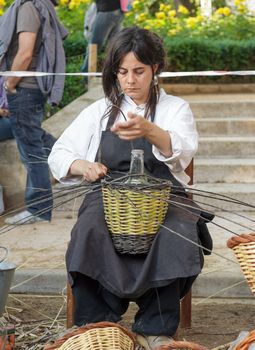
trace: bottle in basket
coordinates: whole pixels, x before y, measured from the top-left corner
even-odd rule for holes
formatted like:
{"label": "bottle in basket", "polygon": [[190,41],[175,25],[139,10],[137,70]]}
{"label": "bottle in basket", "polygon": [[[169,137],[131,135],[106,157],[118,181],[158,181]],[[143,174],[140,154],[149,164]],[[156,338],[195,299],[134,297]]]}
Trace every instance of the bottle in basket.
{"label": "bottle in basket", "polygon": [[145,184],[147,183],[146,176],[144,173],[144,151],[141,149],[133,149],[131,152],[131,161],[130,165],[129,176],[126,182],[128,184]]}

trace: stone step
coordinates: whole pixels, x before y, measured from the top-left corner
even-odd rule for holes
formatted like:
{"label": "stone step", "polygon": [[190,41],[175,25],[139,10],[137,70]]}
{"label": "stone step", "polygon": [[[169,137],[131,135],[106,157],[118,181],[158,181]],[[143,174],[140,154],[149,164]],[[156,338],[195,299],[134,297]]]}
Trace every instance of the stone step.
{"label": "stone step", "polygon": [[213,136],[209,137],[199,137],[199,146],[197,154],[197,158],[220,158],[224,157],[235,158],[255,158],[255,137],[243,137],[239,136],[231,137]]}
{"label": "stone step", "polygon": [[[239,212],[244,211],[255,211],[255,183],[249,184],[243,183],[235,184],[237,183],[227,184],[217,183],[213,184],[207,183],[199,183],[192,186],[194,191],[190,190],[194,195],[194,200],[201,204],[201,205],[209,210],[230,210],[231,212],[235,211]],[[242,202],[248,205],[243,205],[240,203],[236,203],[236,201]],[[228,196],[232,200],[225,198],[221,196]],[[209,192],[213,194],[207,193]]]}
{"label": "stone step", "polygon": [[255,117],[255,94],[229,94],[211,95],[196,95],[184,96],[184,99],[189,102],[194,115],[196,118],[200,118],[225,117]]}
{"label": "stone step", "polygon": [[215,135],[220,136],[255,136],[255,118],[242,117],[230,118],[223,118],[217,117],[219,118],[196,118],[198,133],[202,136],[211,136]]}
{"label": "stone step", "polygon": [[255,159],[241,159],[217,158],[212,159],[194,158],[194,183],[201,183],[205,182],[212,183],[254,183],[255,181]]}

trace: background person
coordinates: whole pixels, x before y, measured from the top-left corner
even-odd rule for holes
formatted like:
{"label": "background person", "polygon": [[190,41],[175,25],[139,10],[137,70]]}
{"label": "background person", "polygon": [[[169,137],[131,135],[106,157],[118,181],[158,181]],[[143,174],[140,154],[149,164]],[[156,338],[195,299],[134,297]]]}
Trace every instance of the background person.
{"label": "background person", "polygon": [[[177,232],[195,243],[199,242],[201,233],[198,229],[197,205],[191,201],[192,213],[182,209],[179,205],[187,203],[187,197],[181,184],[186,184],[190,180],[184,172],[197,150],[198,138],[194,118],[187,102],[179,98],[167,94],[158,87],[156,76],[165,68],[165,53],[161,40],[156,34],[137,27],[124,28],[117,34],[109,47],[103,69],[103,85],[105,97],[85,108],[66,130],[55,144],[49,157],[49,164],[54,176],[60,181],[67,176],[78,175],[91,182],[97,181],[106,175],[116,178],[128,172],[130,166],[131,140],[135,149],[144,149],[145,158],[144,166],[147,173],[158,178],[171,180],[174,186],[178,186],[179,191],[172,190],[172,201],[176,201],[178,207],[170,203],[164,225]],[[87,195],[79,211],[78,219],[71,233],[71,239],[66,256],[67,269],[75,300],[75,324],[80,326],[86,323],[104,321],[118,322],[127,309],[130,300],[135,301],[139,307],[132,329],[136,332],[138,341],[147,349],[154,349],[160,345],[167,344],[178,328],[180,317],[180,300],[188,291],[201,270],[203,263],[203,254],[198,246],[162,228],[158,232],[147,255],[130,255],[117,253],[113,245],[105,220],[101,192],[97,191]],[[202,222],[203,229],[207,230],[206,224]],[[120,107],[127,119],[119,111]]]}
{"label": "background person", "polygon": [[[43,130],[41,126],[44,116],[44,108],[47,98],[50,103],[57,104],[61,99],[64,87],[64,76],[21,77],[8,76],[3,85],[7,95],[11,125],[17,144],[21,159],[27,170],[27,180],[25,194],[25,210],[5,220],[6,224],[23,224],[50,220],[52,213],[52,191],[47,161],[47,157],[55,141],[54,137]],[[65,56],[62,43],[62,39],[67,35],[67,31],[58,21],[54,7],[56,0],[34,0],[28,1],[16,0],[8,9],[2,19],[0,29],[0,56],[4,56],[0,65],[0,70],[15,71],[32,71],[56,73],[65,71]]]}
{"label": "background person", "polygon": [[[89,44],[97,44],[97,52],[99,53],[105,44],[119,31],[121,27],[121,23],[124,17],[124,15],[120,8],[120,0],[96,0],[96,15],[92,25],[91,33],[89,34],[89,38],[84,60],[81,70],[83,72],[88,72]],[[85,77],[85,83],[87,80]]]}

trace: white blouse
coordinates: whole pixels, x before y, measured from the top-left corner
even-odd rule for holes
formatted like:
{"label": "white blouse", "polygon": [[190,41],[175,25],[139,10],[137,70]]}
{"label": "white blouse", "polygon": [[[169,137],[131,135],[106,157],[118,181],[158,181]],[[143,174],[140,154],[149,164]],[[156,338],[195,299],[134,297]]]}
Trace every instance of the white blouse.
{"label": "white blouse", "polygon": [[[94,162],[99,146],[102,131],[106,129],[108,118],[101,119],[109,105],[109,101],[104,98],[97,101],[84,109],[64,132],[54,145],[48,159],[48,162],[53,175],[59,182],[67,176],[70,166],[75,160],[82,159]],[[160,161],[164,162],[175,177],[178,180],[185,185],[189,182],[189,178],[184,171],[187,167],[197,151],[198,145],[198,135],[194,118],[188,103],[179,97],[168,95],[161,88],[159,101],[157,105],[154,123],[170,133],[173,155],[168,158],[164,157],[155,146],[152,147],[153,155]],[[145,105],[141,105],[137,106],[133,100],[128,96],[124,96],[121,108],[125,116],[130,111],[139,115],[144,116]],[[124,120],[124,117],[120,114],[117,120]]]}

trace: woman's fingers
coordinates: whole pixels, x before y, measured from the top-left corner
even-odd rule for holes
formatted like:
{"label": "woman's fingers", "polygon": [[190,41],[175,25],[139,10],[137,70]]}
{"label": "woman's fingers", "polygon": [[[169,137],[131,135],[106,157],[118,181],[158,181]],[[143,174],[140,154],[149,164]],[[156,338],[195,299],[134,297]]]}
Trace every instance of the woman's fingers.
{"label": "woman's fingers", "polygon": [[130,118],[126,121],[116,122],[114,126],[111,129],[111,131],[116,133],[121,139],[126,140],[132,140],[141,137],[146,137],[146,136],[151,129],[153,124],[149,121],[142,117],[135,114],[129,112],[128,114],[128,118]]}
{"label": "woman's fingers", "polygon": [[102,164],[97,162],[91,163],[93,162],[88,162],[88,163],[85,169],[84,170],[84,178],[88,181],[93,182],[105,176],[107,172],[107,168]]}

